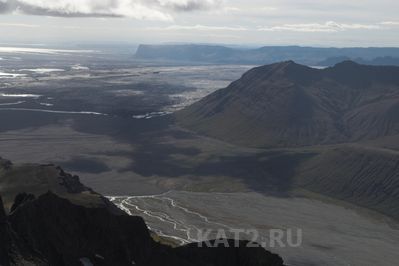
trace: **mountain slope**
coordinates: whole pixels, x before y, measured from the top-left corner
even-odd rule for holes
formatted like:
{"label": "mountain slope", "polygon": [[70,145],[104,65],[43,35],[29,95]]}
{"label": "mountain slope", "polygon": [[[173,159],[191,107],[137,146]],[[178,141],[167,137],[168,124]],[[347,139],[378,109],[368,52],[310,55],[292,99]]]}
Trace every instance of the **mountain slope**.
{"label": "mountain slope", "polygon": [[393,135],[399,133],[399,67],[389,67],[363,66],[350,61],[346,61],[335,66],[324,70],[311,68],[289,61],[256,68],[249,71],[228,87],[218,91],[176,114],[177,122],[184,126],[200,133],[242,145],[269,147],[287,147],[338,143],[376,138],[382,136]]}
{"label": "mountain slope", "polygon": [[366,147],[359,145],[349,145],[347,146],[340,146],[324,149],[308,160],[303,162],[296,170],[295,183],[296,188],[302,188],[323,195],[355,204],[359,206],[377,211],[398,220],[399,218],[399,153],[396,151]]}

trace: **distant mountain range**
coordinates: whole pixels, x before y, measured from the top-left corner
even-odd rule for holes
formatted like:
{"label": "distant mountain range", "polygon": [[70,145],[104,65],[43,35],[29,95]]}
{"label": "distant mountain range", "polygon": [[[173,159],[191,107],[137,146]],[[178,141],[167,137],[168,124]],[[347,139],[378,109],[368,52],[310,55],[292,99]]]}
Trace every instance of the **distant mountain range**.
{"label": "distant mountain range", "polygon": [[380,65],[389,64],[398,64],[399,56],[399,48],[323,48],[311,47],[289,46],[267,46],[255,49],[244,49],[232,48],[215,45],[140,45],[135,55],[136,59],[144,60],[167,61],[173,61],[189,63],[237,64],[249,64],[262,65],[289,60],[293,60],[302,64],[316,66],[331,66],[323,62],[330,60],[339,58],[344,59],[357,59],[366,62],[370,61]]}

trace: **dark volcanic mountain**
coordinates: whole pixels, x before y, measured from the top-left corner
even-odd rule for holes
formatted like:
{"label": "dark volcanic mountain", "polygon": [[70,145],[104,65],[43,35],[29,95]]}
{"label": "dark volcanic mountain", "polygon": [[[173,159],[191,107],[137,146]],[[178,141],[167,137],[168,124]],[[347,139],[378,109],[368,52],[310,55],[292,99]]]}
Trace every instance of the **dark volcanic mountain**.
{"label": "dark volcanic mountain", "polygon": [[[176,248],[166,246],[154,241],[144,221],[141,217],[130,216],[120,210],[105,198],[81,184],[78,177],[70,175],[51,165],[31,165],[15,166],[7,160],[0,159],[0,194],[5,196],[8,208],[4,208],[2,199],[0,195],[0,265],[4,266],[17,265],[54,265],[61,266],[104,265],[121,266],[126,265],[157,266],[161,265],[168,266],[284,266],[281,258],[261,248],[247,248],[247,242],[241,241],[239,247],[218,245],[214,248],[200,247],[194,244]],[[12,206],[9,200],[12,194],[16,194],[15,200]]]}
{"label": "dark volcanic mountain", "polygon": [[179,123],[184,126],[203,134],[238,144],[259,147],[288,147],[349,142],[374,139],[379,137],[399,134],[399,67],[367,66],[348,61],[343,62],[327,69],[315,69],[289,61],[255,68],[242,75],[241,79],[232,83],[229,87],[220,90],[206,97],[200,101],[180,112],[176,116]]}

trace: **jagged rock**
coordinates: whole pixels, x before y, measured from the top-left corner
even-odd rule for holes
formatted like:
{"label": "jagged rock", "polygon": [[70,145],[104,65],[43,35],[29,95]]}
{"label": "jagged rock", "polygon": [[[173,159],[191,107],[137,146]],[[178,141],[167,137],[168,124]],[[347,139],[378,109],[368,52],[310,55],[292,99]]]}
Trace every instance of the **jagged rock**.
{"label": "jagged rock", "polygon": [[11,208],[10,212],[14,212],[18,207],[26,203],[27,202],[31,201],[35,199],[35,196],[31,194],[23,193],[17,195],[14,201],[14,203]]}
{"label": "jagged rock", "polygon": [[26,244],[12,229],[9,223],[8,218],[4,209],[1,197],[0,198],[0,266],[17,266],[22,265],[27,266],[32,265],[41,266],[45,266],[49,264],[35,251],[29,248]]}
{"label": "jagged rock", "polygon": [[0,222],[1,222],[5,221],[6,217],[6,214],[4,209],[2,197],[0,195]]}
{"label": "jagged rock", "polygon": [[59,174],[60,184],[61,185],[65,187],[68,193],[81,193],[81,192],[90,190],[92,189],[88,188],[81,183],[79,177],[75,175],[72,175],[67,173],[60,167],[56,167],[57,170],[59,170]]}
{"label": "jagged rock", "polygon": [[2,198],[0,196],[0,265],[8,266],[10,262],[9,260],[10,246],[10,241],[7,228],[7,219],[3,204]]}
{"label": "jagged rock", "polygon": [[4,159],[0,157],[0,169],[4,169],[7,170],[11,168],[12,166],[12,165],[11,161],[7,160]]}

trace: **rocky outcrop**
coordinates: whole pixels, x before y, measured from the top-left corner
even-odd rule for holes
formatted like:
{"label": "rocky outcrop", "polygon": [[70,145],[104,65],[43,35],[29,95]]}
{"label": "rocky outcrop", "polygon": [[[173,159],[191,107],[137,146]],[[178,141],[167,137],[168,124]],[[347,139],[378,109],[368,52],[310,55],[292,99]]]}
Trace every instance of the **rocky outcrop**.
{"label": "rocky outcrop", "polygon": [[31,194],[23,193],[19,194],[18,194],[15,199],[10,211],[11,213],[15,211],[18,207],[26,203],[35,199],[35,196]]}
{"label": "rocky outcrop", "polygon": [[67,193],[81,193],[85,191],[92,191],[91,189],[83,185],[80,181],[78,176],[67,173],[60,167],[56,167],[56,168],[59,172],[59,184],[64,187],[66,188]]}
{"label": "rocky outcrop", "polygon": [[79,177],[67,173],[60,168],[53,165],[42,165],[28,164],[14,165],[9,161],[0,159],[0,194],[3,198],[6,211],[10,211],[14,203],[18,205],[25,197],[15,199],[21,193],[26,193],[37,197],[49,191],[79,204],[86,204],[87,207],[109,205],[110,208],[116,208],[103,199],[103,197],[89,188],[85,186],[80,182]]}

